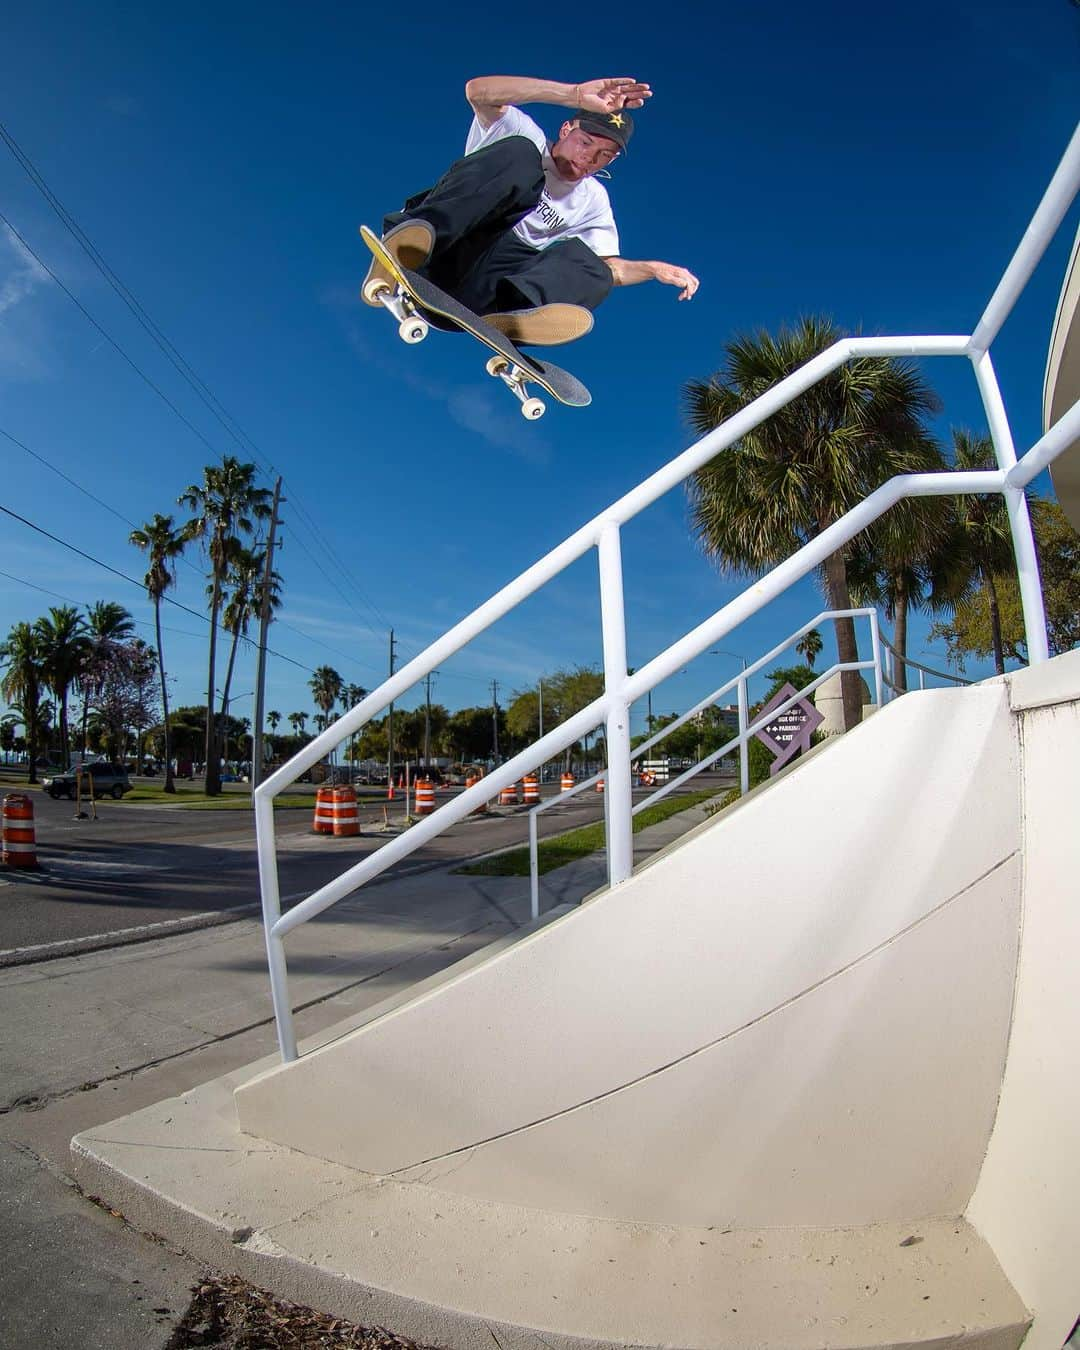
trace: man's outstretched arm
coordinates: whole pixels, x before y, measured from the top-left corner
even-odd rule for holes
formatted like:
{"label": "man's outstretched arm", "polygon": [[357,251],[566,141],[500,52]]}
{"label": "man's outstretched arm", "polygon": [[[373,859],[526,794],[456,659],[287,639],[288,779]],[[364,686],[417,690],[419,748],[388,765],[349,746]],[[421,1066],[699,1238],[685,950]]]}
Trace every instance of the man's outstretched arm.
{"label": "man's outstretched arm", "polygon": [[606,257],[605,261],[612,272],[615,285],[630,285],[653,280],[681,288],[678,300],[690,300],[699,288],[699,279],[687,269],[659,261],[634,261],[616,257]]}
{"label": "man's outstretched arm", "polygon": [[574,85],[526,77],[508,76],[488,76],[470,79],[465,88],[466,97],[482,126],[486,128],[499,119],[508,105],[540,103],[605,113],[625,108],[639,108],[651,94],[649,86],[627,76],[594,80]]}

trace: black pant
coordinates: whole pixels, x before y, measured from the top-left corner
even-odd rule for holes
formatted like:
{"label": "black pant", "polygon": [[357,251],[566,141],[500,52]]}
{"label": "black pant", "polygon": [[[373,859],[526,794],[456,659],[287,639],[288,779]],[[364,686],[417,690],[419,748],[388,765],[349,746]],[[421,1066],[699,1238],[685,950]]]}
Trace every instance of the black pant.
{"label": "black pant", "polygon": [[407,218],[424,220],[433,226],[436,238],[434,252],[421,273],[480,315],[557,302],[574,303],[594,310],[606,297],[614,284],[610,269],[584,242],[573,237],[538,250],[513,233],[513,227],[539,203],[545,180],[540,152],[527,137],[515,136],[502,139],[455,162],[434,187],[407,200],[404,210],[385,217],[384,231]]}

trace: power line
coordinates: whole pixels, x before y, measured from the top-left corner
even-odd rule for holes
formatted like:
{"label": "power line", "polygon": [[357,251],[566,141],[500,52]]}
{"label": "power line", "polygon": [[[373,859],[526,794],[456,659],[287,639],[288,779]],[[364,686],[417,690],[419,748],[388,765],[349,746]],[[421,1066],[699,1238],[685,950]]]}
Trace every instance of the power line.
{"label": "power line", "polygon": [[[0,511],[16,520],[63,547],[139,588],[145,595],[145,587],[143,583],[53,534],[7,507],[0,504]],[[192,609],[166,594],[161,597],[163,601],[204,622],[210,623],[209,617]],[[314,670],[293,658],[268,648],[269,653],[313,675]],[[239,640],[253,647],[255,642],[242,633]]]}
{"label": "power line", "polygon": [[[32,161],[1,122],[0,138],[94,265],[169,361],[237,445],[254,455],[264,472],[273,479],[280,471],[263,456],[256,443],[226,408],[148,313],[138,299],[117,275],[71,213],[56,196]],[[0,216],[15,236],[84,314],[196,434],[213,453],[218,453],[166,397],[140,370],[46,265],[4,217]],[[348,568],[321,534],[288,481],[287,486],[314,539],[327,549],[362,601],[370,608],[385,629],[390,623],[362,590]]]}
{"label": "power line", "polygon": [[[0,434],[17,446],[88,498],[105,509],[133,530],[141,527],[65,473],[45,457],[0,426]],[[284,621],[279,617],[275,617],[275,622],[295,633],[307,642],[320,647],[366,670],[377,670],[374,666],[358,661],[354,658],[305,633]],[[179,560],[194,572],[202,575],[202,570],[185,555],[181,554]],[[368,627],[381,641],[381,635]],[[297,542],[304,547],[301,539],[297,538]],[[317,559],[311,559],[318,566]],[[9,575],[1,572],[0,575]]]}
{"label": "power line", "polygon": [[190,421],[150,377],[146,374],[111,336],[32,248],[6,217],[0,212],[0,221],[76,306],[88,321],[128,364],[204,445],[214,455],[220,457],[220,453]]}
{"label": "power line", "polygon": [[[0,576],[14,582],[74,606],[79,607],[86,603],[75,598],[51,591],[34,583],[0,570]],[[201,633],[195,633],[188,630],[180,630],[162,624],[162,632],[194,638],[202,641],[205,636]],[[150,622],[132,619],[136,626],[154,629],[156,625]]]}

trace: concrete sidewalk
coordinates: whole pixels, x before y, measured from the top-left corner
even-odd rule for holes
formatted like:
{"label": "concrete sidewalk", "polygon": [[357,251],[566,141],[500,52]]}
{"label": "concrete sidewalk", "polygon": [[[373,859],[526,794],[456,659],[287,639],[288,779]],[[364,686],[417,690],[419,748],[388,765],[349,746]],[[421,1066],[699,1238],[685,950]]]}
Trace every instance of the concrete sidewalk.
{"label": "concrete sidewalk", "polygon": [[[277,1050],[261,926],[255,919],[140,944],[0,971],[0,1014],[5,1030],[0,1055],[0,1158],[8,1218],[0,1243],[0,1344],[141,1350],[164,1343],[184,1309],[199,1268],[186,1257],[136,1234],[122,1219],[86,1202],[68,1181],[70,1137],[249,1064]],[[303,1039],[407,989],[529,922],[528,878],[459,876],[442,867],[373,885],[292,933],[286,945],[298,1035]],[[606,883],[602,853],[541,877],[541,911],[578,902]],[[634,835],[636,866],[707,818],[700,805]]]}

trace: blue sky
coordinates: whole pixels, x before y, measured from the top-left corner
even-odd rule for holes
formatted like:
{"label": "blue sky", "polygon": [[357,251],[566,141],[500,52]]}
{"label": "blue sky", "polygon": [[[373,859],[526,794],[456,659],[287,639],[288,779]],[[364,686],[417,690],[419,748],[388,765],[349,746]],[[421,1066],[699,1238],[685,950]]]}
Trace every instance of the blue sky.
{"label": "blue sky", "polygon": [[[2,504],[130,576],[143,571],[126,535],[174,499],[220,453],[240,453],[285,476],[285,606],[272,640],[267,707],[310,711],[309,670],[325,662],[369,689],[385,674],[391,624],[404,660],[692,440],[680,414],[683,382],[712,372],[732,335],[818,312],[863,333],[970,332],[1066,146],[1080,108],[1080,10],[1068,0],[870,6],[850,0],[554,10],[414,5],[405,36],[374,6],[193,3],[183,9],[45,3],[9,15],[0,62],[0,120],[102,255],[250,440],[241,448],[160,355],[7,149],[0,144],[0,209],[36,253],[192,426],[188,427],[0,226],[0,427],[102,500],[99,505],[1,436]],[[462,148],[470,117],[461,89],[470,75],[513,72],[569,81],[632,74],[656,91],[609,186],[626,256],[685,264],[703,279],[691,305],[657,284],[618,290],[598,313],[595,333],[559,356],[593,389],[594,406],[526,424],[469,341],[435,334],[418,349],[400,345],[388,320],[356,299],[367,258],[355,232],[434,180]],[[502,700],[555,668],[600,660],[596,565],[588,558],[440,670],[433,696],[453,708],[487,701],[495,678]],[[735,594],[689,539],[683,493],[672,492],[625,532],[630,663],[640,665]],[[5,516],[0,536],[0,632],[56,603],[119,599],[146,625],[153,613],[140,591]],[[1037,438],[1047,338],[1078,213],[1075,207],[993,352],[1019,446]],[[823,606],[809,581],[725,640],[724,650],[753,659]],[[173,609],[165,646],[176,701],[198,702],[205,688],[205,623]],[[984,425],[968,363],[941,358],[926,367],[946,406],[938,428]],[[654,696],[654,711],[682,710],[739,668],[730,655],[705,657]],[[246,656],[234,680],[234,714],[250,715],[254,663]],[[182,565],[176,599],[205,609],[200,571]],[[529,109],[552,132],[562,110]],[[931,652],[916,621],[911,654]]]}

